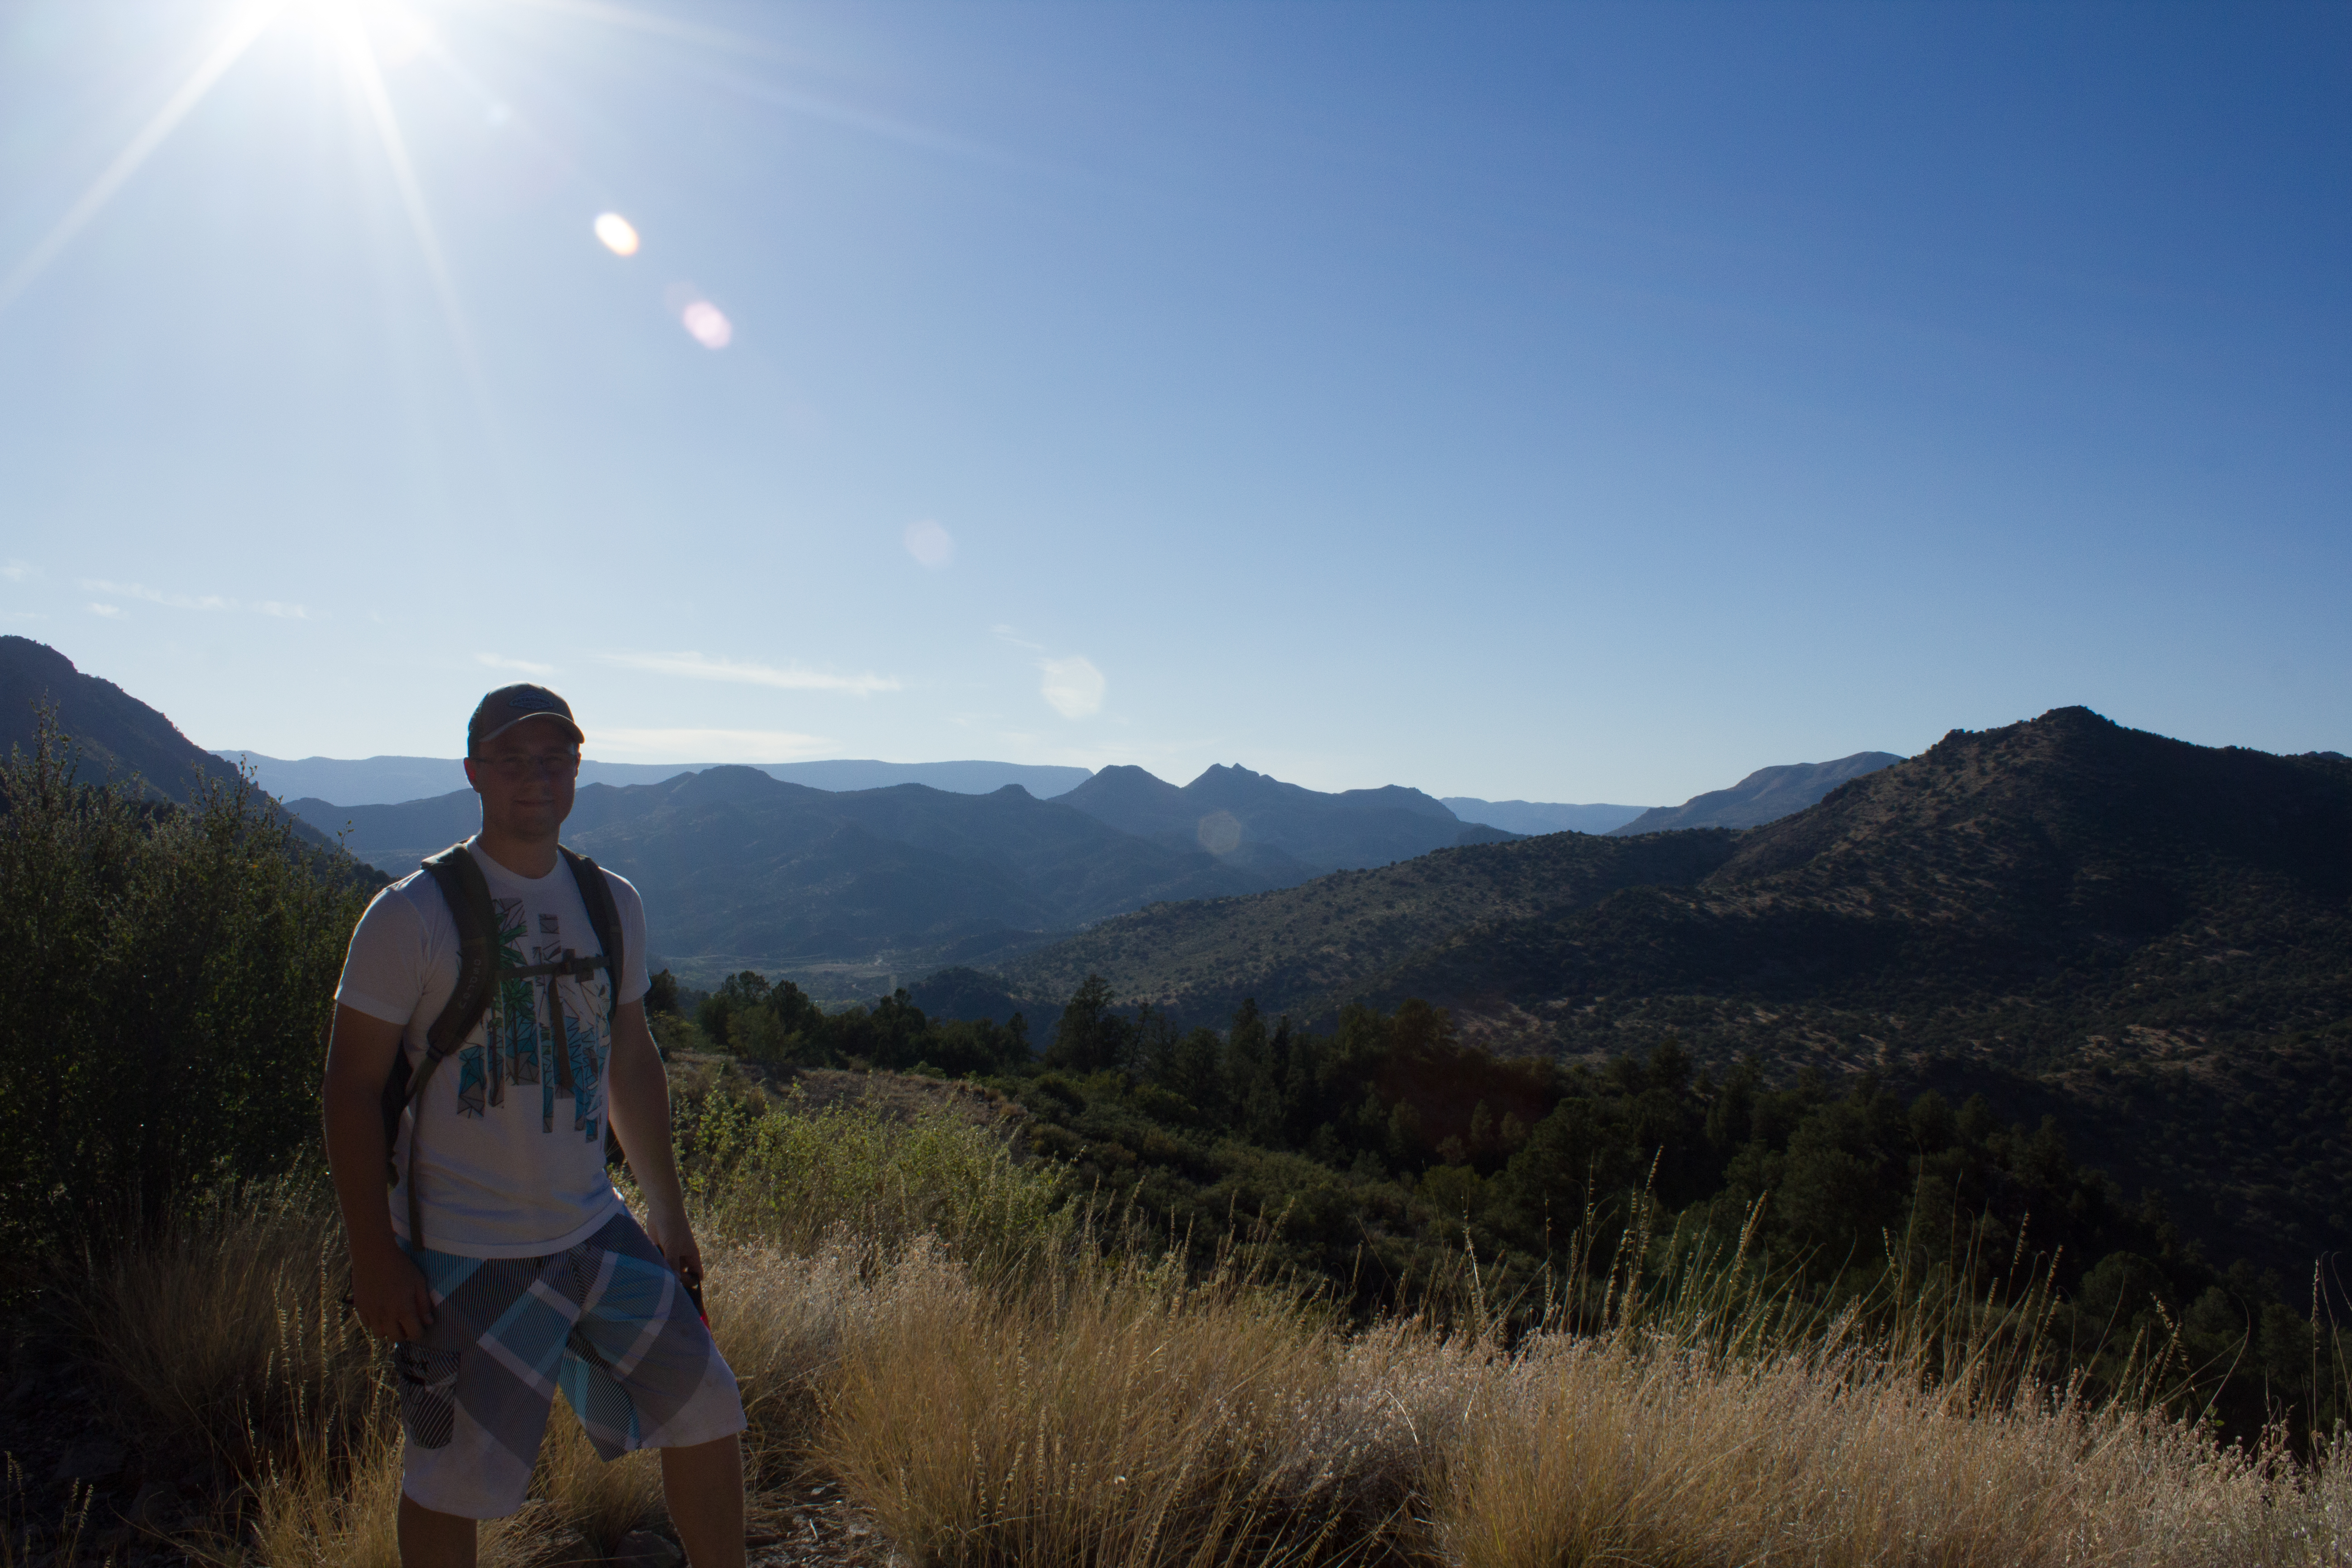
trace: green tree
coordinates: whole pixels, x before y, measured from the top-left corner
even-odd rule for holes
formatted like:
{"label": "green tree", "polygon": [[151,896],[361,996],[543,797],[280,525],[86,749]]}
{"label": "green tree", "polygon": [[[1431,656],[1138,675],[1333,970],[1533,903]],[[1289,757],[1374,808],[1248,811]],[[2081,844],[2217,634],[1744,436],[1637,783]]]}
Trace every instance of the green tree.
{"label": "green tree", "polygon": [[1130,1041],[1131,1025],[1113,1010],[1110,984],[1098,974],[1089,973],[1068,1001],[1044,1060],[1048,1068],[1084,1075],[1123,1066]]}
{"label": "green tree", "polygon": [[205,1184],[276,1172],[316,1147],[318,1088],[341,959],[373,876],[341,855],[302,843],[289,819],[249,786],[214,786],[184,808],[147,798],[136,778],[81,783],[73,747],[43,721],[32,753],[13,752],[0,775],[0,1244],[22,1258],[113,1236]]}

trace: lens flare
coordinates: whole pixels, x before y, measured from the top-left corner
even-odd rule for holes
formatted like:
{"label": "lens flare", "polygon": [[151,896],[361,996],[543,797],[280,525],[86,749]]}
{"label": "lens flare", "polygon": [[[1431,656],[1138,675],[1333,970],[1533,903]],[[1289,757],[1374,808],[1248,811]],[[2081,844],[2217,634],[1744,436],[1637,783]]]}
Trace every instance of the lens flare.
{"label": "lens flare", "polygon": [[905,547],[917,562],[926,567],[936,569],[944,567],[951,563],[954,553],[954,541],[948,531],[935,521],[922,520],[908,524],[904,532]]}
{"label": "lens flare", "polygon": [[635,255],[640,246],[639,236],[634,226],[618,214],[607,212],[594,218],[593,228],[596,237],[615,255],[625,258]]}
{"label": "lens flare", "polygon": [[688,332],[705,347],[714,351],[725,348],[731,340],[733,329],[729,320],[716,306],[706,300],[697,300],[685,307],[681,313],[681,321]]}

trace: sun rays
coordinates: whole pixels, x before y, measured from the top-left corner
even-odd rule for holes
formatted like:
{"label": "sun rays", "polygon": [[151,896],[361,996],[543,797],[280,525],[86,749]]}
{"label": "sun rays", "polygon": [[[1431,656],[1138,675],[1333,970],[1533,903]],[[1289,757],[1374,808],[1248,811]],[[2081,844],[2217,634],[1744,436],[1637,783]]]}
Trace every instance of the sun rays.
{"label": "sun rays", "polygon": [[212,49],[27,256],[0,283],[0,311],[11,305],[99,213],[286,7],[287,0],[240,6]]}
{"label": "sun rays", "polygon": [[[494,125],[514,118],[510,98],[489,88],[421,10],[394,0],[237,0],[223,8],[215,33],[190,70],[31,249],[0,277],[0,314],[24,300],[199,106],[216,92],[264,90],[239,65],[274,27],[299,26],[312,34],[338,75],[354,117],[394,193],[413,256],[427,281],[451,351],[486,424],[491,423],[488,378],[465,310],[460,279],[429,198],[428,180],[404,131],[391,69],[421,63],[491,107]],[[608,0],[477,0],[472,14],[535,13],[568,24],[657,38],[719,59],[778,66],[806,62],[774,42],[650,13]],[[607,184],[576,164],[568,150],[556,150],[567,181],[578,187],[591,234],[613,258],[634,258],[654,239],[614,210]],[[723,348],[739,335],[736,324],[719,307],[685,285],[673,286],[666,312],[685,335],[706,349]],[[772,107],[831,122],[861,122],[836,106],[775,100]],[[903,141],[905,129],[877,123],[868,132]]]}

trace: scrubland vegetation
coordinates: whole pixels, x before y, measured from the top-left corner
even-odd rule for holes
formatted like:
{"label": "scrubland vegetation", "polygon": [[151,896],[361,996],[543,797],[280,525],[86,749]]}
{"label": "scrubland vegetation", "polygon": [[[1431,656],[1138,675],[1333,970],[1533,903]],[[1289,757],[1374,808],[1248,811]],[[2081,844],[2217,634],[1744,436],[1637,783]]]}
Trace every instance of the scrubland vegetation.
{"label": "scrubland vegetation", "polygon": [[[1154,1034],[1076,997],[1044,1065],[990,1067],[1044,1137],[943,1111],[908,1122],[858,1109],[812,1110],[720,1083],[679,1106],[680,1145],[711,1265],[707,1297],[722,1347],[743,1381],[756,1530],[814,1482],[837,1489],[905,1557],[920,1563],[2343,1563],[2352,1562],[2352,1468],[2333,1433],[2278,1418],[2227,1434],[2182,1324],[2137,1325],[2136,1292],[2177,1289],[2160,1266],[2116,1287],[2112,1339],[2084,1344],[2065,1271],[2001,1205],[2037,1160],[2031,1192],[2080,1194],[2086,1180],[2034,1132],[1866,1096],[1707,1085],[1657,1057],[1544,1081],[1511,1130],[1475,1073],[1535,1069],[1460,1055],[1439,1014],[1360,1015],[1337,1058],[1280,1026]],[[142,809],[20,762],[0,780],[12,887],[16,867],[48,868],[43,905],[73,919],[23,919],[9,960],[37,966],[0,1022],[0,1108],[11,1129],[50,1119],[46,1168],[12,1146],[10,1301],[17,1335],[47,1334],[104,1370],[116,1419],[141,1451],[203,1456],[219,1479],[195,1517],[145,1533],[14,1473],[4,1564],[119,1559],[161,1545],[203,1562],[279,1565],[390,1563],[398,1436],[381,1352],[341,1313],[341,1255],[331,1205],[289,1102],[315,1084],[328,991],[355,898],[227,796],[184,815]],[[596,1561],[635,1526],[660,1522],[650,1457],[597,1460],[559,1405],[531,1501],[484,1533],[491,1564]],[[1864,1156],[1899,1122],[1961,1217],[1948,1246],[1895,1228],[1832,1251],[1780,1194],[1812,1182],[1852,1194],[1877,1178]],[[1306,1205],[1217,1186],[1245,1169],[1307,1174],[1357,1205],[1369,1255],[1386,1243],[1411,1276],[1367,1291],[1327,1264],[1335,1234],[1293,1235]],[[80,1092],[52,1043],[132,1071],[184,1048],[184,1104],[204,1121],[134,1138],[117,1100]],[[1381,1100],[1385,1067],[1427,1067],[1444,1110],[1398,1135],[1357,1108]],[[134,938],[201,887],[184,970],[142,969]],[[133,1017],[107,992],[186,982],[211,1037],[173,1034],[167,997]],[[1198,1154],[1190,1196],[1144,1179]],[[83,932],[72,952],[44,956],[48,931]],[[2338,1355],[2305,1321],[2307,1364]],[[249,1045],[224,1021],[267,1022]]]}

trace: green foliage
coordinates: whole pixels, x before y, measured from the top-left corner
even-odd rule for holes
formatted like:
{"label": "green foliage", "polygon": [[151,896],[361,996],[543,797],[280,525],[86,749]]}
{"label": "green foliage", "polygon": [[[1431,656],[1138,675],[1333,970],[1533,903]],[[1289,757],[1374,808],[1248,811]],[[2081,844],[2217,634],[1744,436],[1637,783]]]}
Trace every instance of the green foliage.
{"label": "green foliage", "polygon": [[114,1237],[199,1188],[277,1173],[316,1144],[319,1076],[341,955],[364,900],[347,862],[304,844],[251,787],[208,786],[186,808],[143,798],[136,779],[80,783],[71,745],[45,724],[30,754],[13,752],[0,775],[0,1246],[20,1259]]}
{"label": "green foliage", "polygon": [[[698,1005],[692,1036],[761,1064],[808,1067],[848,1066],[959,1077],[1012,1070],[1028,1062],[1031,1053],[1024,1020],[1016,1013],[1005,1026],[988,1020],[935,1021],[929,1018],[903,987],[866,1006],[854,1005],[829,1015],[791,981],[772,984],[755,971],[730,975]],[[675,1049],[686,1042],[686,1030],[658,1028],[659,1037]]]}
{"label": "green foliage", "polygon": [[1033,1250],[1061,1225],[1061,1174],[1054,1165],[1018,1160],[1000,1133],[948,1111],[934,1111],[908,1123],[877,1111],[835,1105],[811,1114],[793,1101],[777,1104],[714,1089],[674,1106],[680,1159],[688,1194],[709,1221],[732,1237],[760,1240],[789,1252],[806,1251],[837,1229],[886,1250],[929,1233],[968,1258],[1013,1257]]}
{"label": "green foliage", "polygon": [[1833,1088],[1818,1071],[1774,1084],[1752,1058],[1717,1080],[1674,1041],[1597,1066],[1498,1057],[1459,1041],[1446,1012],[1412,1000],[1387,1015],[1353,1005],[1327,1034],[1239,1007],[1222,1038],[1204,1029],[1183,1035],[1150,1008],[1121,1020],[1092,976],[1069,1006],[1096,1041],[1124,1040],[1123,1058],[1072,1049],[1001,1084],[1031,1111],[1034,1147],[1070,1165],[1077,1188],[1132,1207],[1146,1225],[1188,1241],[1201,1260],[1238,1241],[1262,1264],[1321,1284],[1366,1317],[1451,1276],[1466,1241],[1481,1259],[1486,1289],[1530,1313],[1582,1269],[1582,1257],[1668,1230],[1775,1279],[1824,1313],[1873,1299],[1890,1271],[1963,1301],[2030,1278],[2055,1293],[2045,1331],[2075,1371],[2120,1389],[2158,1352],[2235,1428],[2253,1433],[2273,1404],[2325,1424],[2348,1409],[2339,1341],[2319,1342],[2278,1280],[2248,1264],[2213,1268],[2149,1198],[2129,1205],[2109,1177],[2078,1163],[2057,1121],[2006,1125],[1981,1096],[1955,1108],[1933,1089],[1906,1099],[1867,1072]]}

